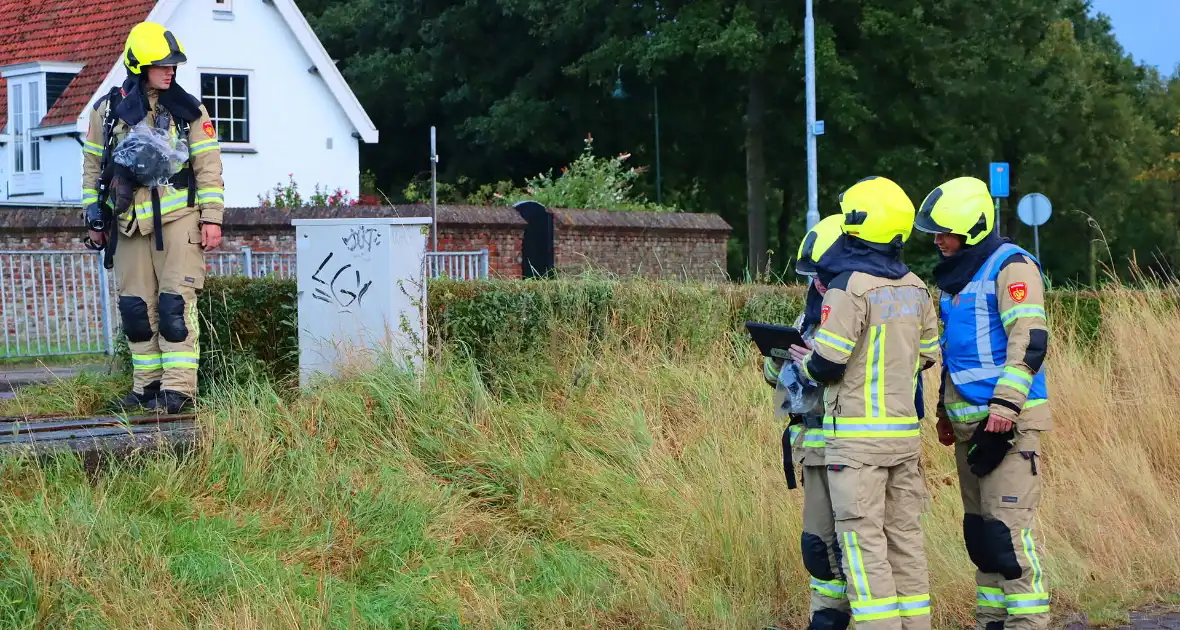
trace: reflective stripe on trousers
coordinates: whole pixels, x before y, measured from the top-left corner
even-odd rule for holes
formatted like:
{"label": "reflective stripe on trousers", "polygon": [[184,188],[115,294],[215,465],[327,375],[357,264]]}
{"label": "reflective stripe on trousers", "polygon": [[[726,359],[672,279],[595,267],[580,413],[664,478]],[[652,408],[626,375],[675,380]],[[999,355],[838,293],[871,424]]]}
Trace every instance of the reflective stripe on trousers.
{"label": "reflective stripe on trousers", "polygon": [[1010,615],[1028,615],[1048,613],[1050,609],[1050,602],[1049,593],[1043,592],[1005,595],[1002,589],[994,587],[977,587],[977,606],[982,608],[1003,609]]}

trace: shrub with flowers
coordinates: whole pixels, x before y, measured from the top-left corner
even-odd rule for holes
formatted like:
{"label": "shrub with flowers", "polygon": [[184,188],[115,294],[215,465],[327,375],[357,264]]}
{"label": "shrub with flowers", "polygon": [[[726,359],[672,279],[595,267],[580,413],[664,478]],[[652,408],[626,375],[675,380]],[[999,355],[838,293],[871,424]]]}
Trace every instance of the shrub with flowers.
{"label": "shrub with flowers", "polygon": [[294,179],[293,174],[288,173],[289,180],[287,184],[277,183],[274,188],[265,195],[258,195],[259,206],[265,208],[271,207],[286,209],[305,207],[334,207],[353,206],[358,204],[358,200],[349,196],[349,191],[338,188],[331,191],[326,187],[322,190],[318,183],[314,186],[314,191],[306,201],[298,190],[298,185]]}
{"label": "shrub with flowers", "polygon": [[[629,210],[677,212],[676,207],[651,203],[644,196],[633,191],[634,182],[648,169],[625,164],[631,156],[627,153],[608,158],[595,156],[593,152],[593,137],[587,136],[580,156],[554,176],[552,169],[526,180],[522,189],[509,180],[480,186],[465,196],[459,190],[470,190],[470,180],[460,176],[457,186],[439,181],[437,191],[439,203],[464,203],[508,206],[523,200],[533,200],[551,208],[590,209],[624,211]],[[412,181],[403,191],[403,195],[410,203],[430,203],[430,181],[426,179]]]}
{"label": "shrub with flowers", "polygon": [[[646,171],[646,167],[629,166],[625,163],[631,156],[627,152],[610,158],[596,157],[593,153],[593,137],[586,136],[583,153],[568,166],[561,168],[560,176],[554,177],[552,170],[526,180],[524,190],[517,193],[510,203],[524,199],[531,199],[551,208],[659,211],[675,211],[674,208],[658,206],[632,190],[635,181]],[[499,190],[492,190],[493,198],[508,198]]]}

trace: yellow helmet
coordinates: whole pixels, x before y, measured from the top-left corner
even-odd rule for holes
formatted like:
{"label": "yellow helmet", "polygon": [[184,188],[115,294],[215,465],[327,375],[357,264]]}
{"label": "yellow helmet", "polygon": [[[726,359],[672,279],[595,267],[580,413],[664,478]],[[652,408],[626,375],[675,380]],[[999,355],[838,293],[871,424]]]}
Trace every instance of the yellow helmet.
{"label": "yellow helmet", "polygon": [[935,189],[926,197],[915,220],[915,228],[928,233],[949,233],[964,236],[966,245],[975,245],[984,239],[993,229],[994,217],[993,201],[988,187],[982,180],[972,177],[960,177],[948,181]]}
{"label": "yellow helmet", "polygon": [[809,276],[816,274],[815,265],[823,255],[836,241],[842,234],[843,215],[837,214],[825,218],[818,222],[805,236],[798,250],[795,269],[798,274]]}
{"label": "yellow helmet", "polygon": [[124,48],[123,59],[124,65],[132,74],[139,75],[145,66],[160,65],[172,66],[185,63],[187,59],[182,45],[172,32],[160,24],[152,22],[141,22],[134,27],[129,34]]}
{"label": "yellow helmet", "polygon": [[857,182],[840,196],[840,204],[843,214],[843,232],[872,243],[889,244],[899,237],[902,243],[907,241],[912,230],[915,214],[914,205],[903,189],[894,182],[884,177],[870,176]]}

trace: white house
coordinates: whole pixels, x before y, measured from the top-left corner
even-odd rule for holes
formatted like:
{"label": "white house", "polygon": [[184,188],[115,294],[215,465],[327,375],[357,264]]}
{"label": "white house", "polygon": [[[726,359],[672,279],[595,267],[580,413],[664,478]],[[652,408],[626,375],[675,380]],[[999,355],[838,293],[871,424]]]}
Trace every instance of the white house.
{"label": "white house", "polygon": [[292,175],[306,199],[316,184],[328,189],[347,189],[352,196],[359,194],[359,143],[377,143],[378,131],[292,0],[118,0],[84,3],[77,0],[0,0],[0,113],[0,206],[67,206],[81,204],[82,145],[93,103],[126,77],[120,54],[131,27],[144,20],[160,22],[174,32],[185,48],[189,62],[178,67],[176,82],[204,102],[217,128],[223,157],[226,207],[256,207],[259,198]]}

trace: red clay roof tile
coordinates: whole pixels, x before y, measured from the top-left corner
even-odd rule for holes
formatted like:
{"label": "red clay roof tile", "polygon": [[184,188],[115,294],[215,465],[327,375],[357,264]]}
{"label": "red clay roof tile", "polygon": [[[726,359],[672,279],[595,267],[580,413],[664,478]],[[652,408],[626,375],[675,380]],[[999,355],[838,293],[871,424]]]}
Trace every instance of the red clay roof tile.
{"label": "red clay roof tile", "polygon": [[[65,61],[85,64],[55,103],[51,104],[40,126],[47,126],[72,123],[78,117],[120,55],[127,35],[135,24],[144,20],[155,5],[157,0],[106,0],[102,2],[88,2],[77,0],[0,0],[0,52],[0,66],[35,61]],[[7,114],[7,84],[0,79],[0,130],[5,127]]]}

